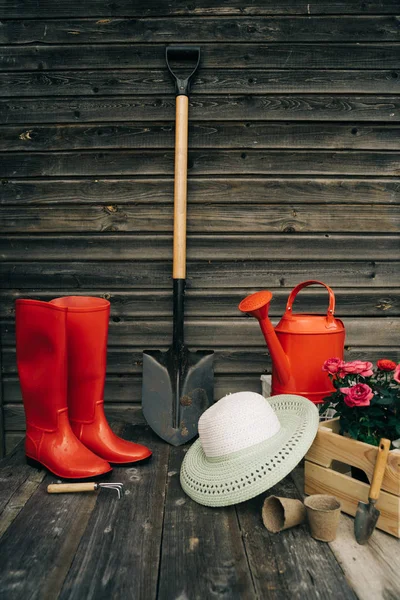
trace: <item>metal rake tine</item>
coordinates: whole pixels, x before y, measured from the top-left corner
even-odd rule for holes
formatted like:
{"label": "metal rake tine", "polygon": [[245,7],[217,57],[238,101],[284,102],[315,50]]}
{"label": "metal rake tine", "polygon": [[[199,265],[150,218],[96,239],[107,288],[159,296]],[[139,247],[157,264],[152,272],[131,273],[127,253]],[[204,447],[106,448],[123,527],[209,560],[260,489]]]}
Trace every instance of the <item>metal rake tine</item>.
{"label": "metal rake tine", "polygon": [[123,485],[123,483],[100,483],[96,485],[100,488],[104,488],[113,489],[117,491],[118,497],[120,500],[124,492]]}

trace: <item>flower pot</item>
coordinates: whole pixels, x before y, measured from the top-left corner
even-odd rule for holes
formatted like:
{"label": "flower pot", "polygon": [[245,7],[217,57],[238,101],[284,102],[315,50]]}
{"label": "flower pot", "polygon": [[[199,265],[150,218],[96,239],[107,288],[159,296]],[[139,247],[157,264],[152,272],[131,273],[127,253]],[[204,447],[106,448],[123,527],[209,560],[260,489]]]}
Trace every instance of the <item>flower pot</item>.
{"label": "flower pot", "polygon": [[[369,444],[339,435],[339,418],[321,422],[316,437],[310,449],[305,458],[305,494],[329,494],[334,496],[340,501],[342,512],[355,516],[359,501],[368,502],[369,483],[365,483],[351,476],[351,467],[356,467],[364,472],[369,481],[371,481],[377,454],[378,448]],[[399,538],[400,534],[400,450],[390,450],[384,476],[380,496],[376,507],[382,512],[377,523],[377,527]]]}

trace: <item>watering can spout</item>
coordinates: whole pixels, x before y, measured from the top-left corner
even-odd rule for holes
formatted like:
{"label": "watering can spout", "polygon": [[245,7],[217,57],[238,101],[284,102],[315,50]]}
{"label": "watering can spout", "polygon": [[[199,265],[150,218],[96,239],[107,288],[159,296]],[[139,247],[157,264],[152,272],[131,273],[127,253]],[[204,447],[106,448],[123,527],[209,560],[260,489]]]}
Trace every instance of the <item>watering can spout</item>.
{"label": "watering can spout", "polygon": [[268,316],[270,302],[273,296],[271,292],[265,290],[250,295],[240,302],[239,306],[239,310],[244,313],[254,316],[258,321],[268,347],[276,374],[281,384],[284,385],[289,381],[291,374],[290,363],[288,358],[281,345],[274,328]]}

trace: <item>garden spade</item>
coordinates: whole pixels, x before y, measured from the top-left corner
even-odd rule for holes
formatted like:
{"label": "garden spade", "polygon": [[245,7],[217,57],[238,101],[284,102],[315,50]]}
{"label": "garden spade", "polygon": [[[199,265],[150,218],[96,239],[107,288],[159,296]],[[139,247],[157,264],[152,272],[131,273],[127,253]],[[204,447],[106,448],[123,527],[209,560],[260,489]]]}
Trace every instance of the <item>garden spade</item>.
{"label": "garden spade", "polygon": [[363,544],[368,541],[374,530],[378,519],[380,515],[380,511],[375,506],[379,496],[387,461],[391,443],[389,439],[381,438],[379,445],[378,452],[368,497],[368,503],[359,502],[355,519],[354,527],[356,540],[359,544]]}
{"label": "garden spade", "polygon": [[168,68],[175,81],[176,89],[175,175],[174,188],[173,281],[173,335],[172,344],[166,352],[158,351],[143,351],[143,374],[142,403],[143,413],[148,424],[161,438],[175,446],[186,443],[198,433],[198,421],[200,416],[213,402],[213,352],[207,351],[191,352],[184,343],[184,302],[186,274],[187,155],[188,151],[188,111],[190,84],[200,62],[200,48],[173,46],[166,48],[166,60]]}

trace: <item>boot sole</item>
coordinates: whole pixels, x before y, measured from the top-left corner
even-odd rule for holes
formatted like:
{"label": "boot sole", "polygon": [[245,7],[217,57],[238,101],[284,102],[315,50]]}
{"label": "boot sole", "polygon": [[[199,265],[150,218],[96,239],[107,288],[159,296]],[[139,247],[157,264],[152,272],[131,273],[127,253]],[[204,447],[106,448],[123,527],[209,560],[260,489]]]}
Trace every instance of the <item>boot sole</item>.
{"label": "boot sole", "polygon": [[112,468],[105,472],[97,475],[92,475],[84,477],[70,477],[62,475],[56,473],[45,465],[45,464],[38,461],[26,455],[26,461],[28,465],[39,470],[45,469],[51,474],[55,476],[64,480],[67,480],[71,482],[85,482],[95,481],[99,479],[112,473]]}

